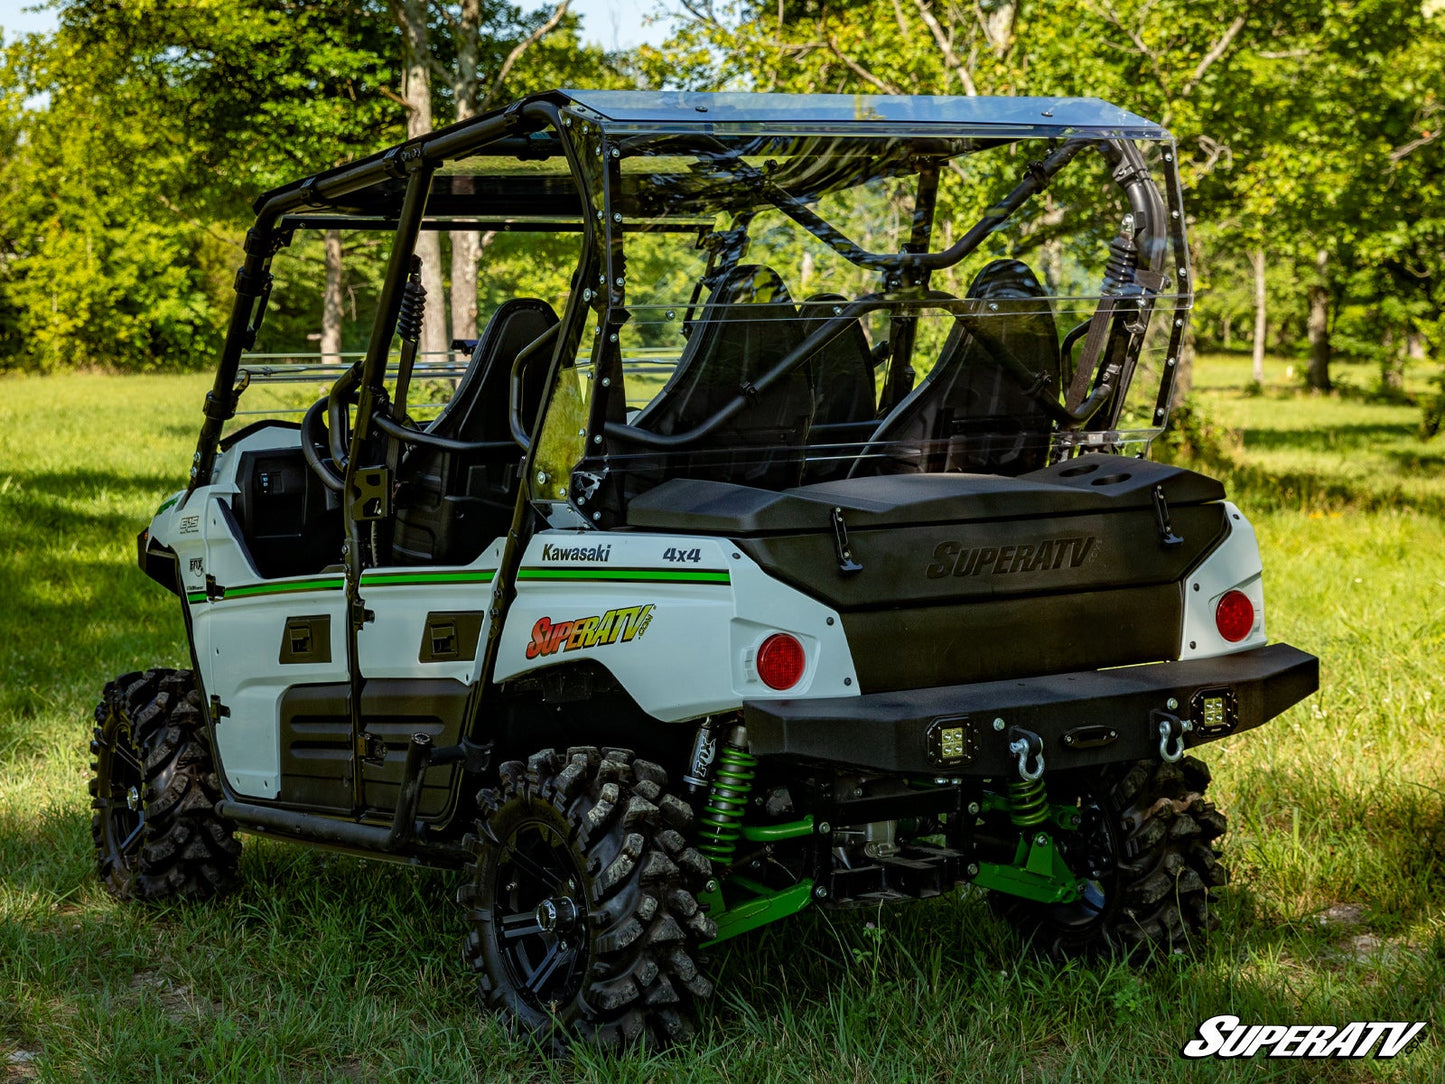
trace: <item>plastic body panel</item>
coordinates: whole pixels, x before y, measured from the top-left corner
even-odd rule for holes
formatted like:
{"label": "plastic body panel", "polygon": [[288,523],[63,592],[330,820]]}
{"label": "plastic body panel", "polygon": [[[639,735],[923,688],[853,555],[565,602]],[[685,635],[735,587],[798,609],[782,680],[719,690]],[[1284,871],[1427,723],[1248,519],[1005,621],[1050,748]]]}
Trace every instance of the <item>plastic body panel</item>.
{"label": "plastic body panel", "polygon": [[[257,427],[218,457],[214,483],[162,508],[150,527],[153,540],[176,553],[202,687],[222,708],[215,727],[216,752],[227,785],[234,794],[253,799],[287,801],[282,774],[281,705],[288,688],[344,685],[348,680],[344,575],[338,566],[309,575],[266,578],[255,568],[230,507],[238,491],[236,470],[247,454],[297,449],[298,432],[285,427]],[[475,651],[427,651],[437,640],[427,620],[432,613],[471,615],[477,639],[484,642],[500,545],[494,543],[467,567],[373,568],[362,575],[362,600],[374,616],[357,635],[361,673],[372,679],[441,681],[436,695],[447,701],[464,698],[481,668]],[[302,652],[292,650],[297,618],[328,631],[327,651],[314,643]],[[353,743],[344,699],[331,717],[330,730],[342,729],[348,751]],[[377,776],[381,800],[395,785]]]}
{"label": "plastic body panel", "polygon": [[[774,694],[757,675],[753,659],[764,638],[775,632],[789,632],[803,643],[807,664],[791,695],[848,695],[858,690],[857,677],[838,614],[824,604],[772,579],[730,542],[711,538],[624,532],[544,531],[531,539],[518,574],[517,593],[502,634],[495,679],[501,681],[574,660],[592,659],[606,667],[646,713],[665,721],[680,721],[738,707],[745,697]],[[589,631],[579,631],[576,623],[595,619]],[[563,635],[555,631],[564,623],[571,623]]]}

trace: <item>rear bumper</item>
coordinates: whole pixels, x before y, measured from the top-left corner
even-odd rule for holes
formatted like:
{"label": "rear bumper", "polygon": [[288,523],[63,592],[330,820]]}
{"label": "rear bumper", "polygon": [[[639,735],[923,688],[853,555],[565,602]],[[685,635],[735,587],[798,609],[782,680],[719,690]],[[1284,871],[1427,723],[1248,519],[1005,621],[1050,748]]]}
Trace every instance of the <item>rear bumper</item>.
{"label": "rear bumper", "polygon": [[1261,725],[1318,689],[1318,658],[1281,643],[1226,656],[1039,677],[822,699],[746,701],[743,708],[751,750],[758,756],[781,756],[891,772],[980,777],[1017,773],[1018,758],[1009,751],[1010,739],[1022,729],[1040,738],[1047,771],[1058,771],[1161,755],[1160,720],[1188,720],[1193,728],[1182,735],[1186,749]]}

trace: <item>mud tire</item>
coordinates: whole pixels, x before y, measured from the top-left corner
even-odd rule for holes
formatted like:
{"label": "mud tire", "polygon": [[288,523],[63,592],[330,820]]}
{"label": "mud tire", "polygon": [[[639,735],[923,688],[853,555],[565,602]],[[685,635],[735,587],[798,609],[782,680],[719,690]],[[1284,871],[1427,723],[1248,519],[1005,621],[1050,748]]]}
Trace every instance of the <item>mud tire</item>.
{"label": "mud tire", "polygon": [[1206,764],[1187,756],[1175,764],[1145,760],[1049,781],[1049,799],[1057,803],[1077,794],[1084,821],[1077,833],[1058,834],[1060,849],[1073,869],[1091,881],[1085,898],[1070,904],[1046,905],[990,892],[990,905],[1039,951],[1052,957],[1109,955],[1144,956],[1198,950],[1217,921],[1211,890],[1225,885],[1229,877],[1214,844],[1226,831],[1226,818],[1203,797],[1211,778]]}
{"label": "mud tire", "polygon": [[483,815],[469,844],[474,854],[473,879],[457,893],[471,927],[463,945],[463,961],[478,974],[478,1000],[483,1009],[501,1012],[515,1035],[530,1035],[557,1053],[576,1040],[608,1048],[639,1045],[661,1048],[693,1036],[697,1009],[714,990],[700,964],[698,946],[716,935],[716,925],[699,906],[696,894],[711,874],[708,860],[689,844],[692,810],[667,790],[665,770],[625,749],[574,747],[561,754],[551,749],[500,766],[500,786],[477,795]]}
{"label": "mud tire", "polygon": [[107,684],[95,712],[90,788],[98,876],[106,890],[116,898],[149,901],[210,899],[230,891],[238,882],[239,846],[232,823],[215,815],[214,806],[223,796],[215,770],[198,691],[190,671],[154,669],[124,675]]}

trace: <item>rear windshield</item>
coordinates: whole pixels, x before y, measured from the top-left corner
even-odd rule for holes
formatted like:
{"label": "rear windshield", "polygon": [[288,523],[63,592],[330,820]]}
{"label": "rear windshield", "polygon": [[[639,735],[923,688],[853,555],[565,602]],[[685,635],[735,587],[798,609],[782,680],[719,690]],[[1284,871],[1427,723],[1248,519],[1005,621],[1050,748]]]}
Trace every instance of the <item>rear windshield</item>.
{"label": "rear windshield", "polygon": [[596,412],[586,455],[594,468],[624,478],[623,491],[635,494],[670,476],[706,477],[774,488],[880,473],[958,471],[1016,475],[1040,468],[1076,449],[1140,450],[1161,430],[1160,389],[1171,370],[1187,302],[1187,270],[1165,141],[679,134],[621,139],[615,164],[597,167],[596,187],[606,189],[610,242],[623,253],[625,304],[596,308],[575,368],[561,370],[562,394],[585,405],[601,379],[609,402]]}

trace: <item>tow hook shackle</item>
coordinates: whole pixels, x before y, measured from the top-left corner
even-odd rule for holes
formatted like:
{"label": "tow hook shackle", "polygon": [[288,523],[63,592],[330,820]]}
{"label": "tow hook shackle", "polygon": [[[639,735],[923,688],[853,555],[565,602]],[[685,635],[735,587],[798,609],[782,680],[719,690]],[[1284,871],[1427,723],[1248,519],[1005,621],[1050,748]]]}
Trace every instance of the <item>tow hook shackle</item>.
{"label": "tow hook shackle", "polygon": [[1042,739],[1036,734],[1020,727],[1015,726],[1008,729],[1009,752],[1017,758],[1017,766],[1020,778],[1026,782],[1036,782],[1045,772],[1045,762]]}
{"label": "tow hook shackle", "polygon": [[1160,737],[1159,752],[1163,762],[1174,763],[1180,760],[1185,753],[1184,735],[1194,729],[1192,720],[1180,718],[1166,711],[1156,710],[1151,712],[1151,719],[1157,723],[1157,730]]}

